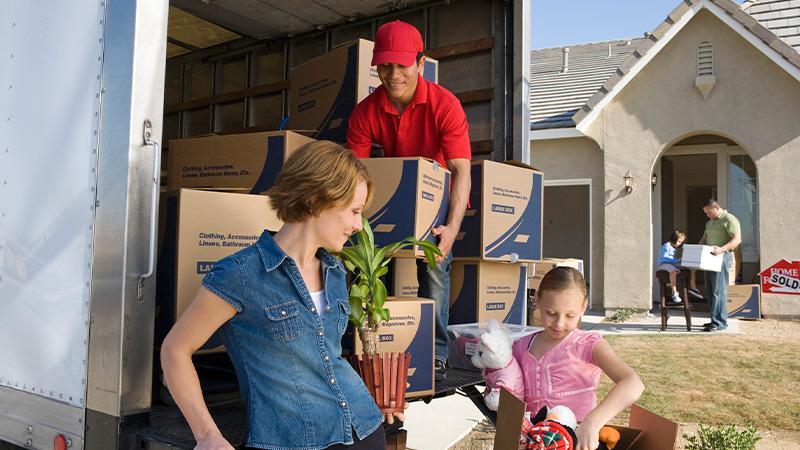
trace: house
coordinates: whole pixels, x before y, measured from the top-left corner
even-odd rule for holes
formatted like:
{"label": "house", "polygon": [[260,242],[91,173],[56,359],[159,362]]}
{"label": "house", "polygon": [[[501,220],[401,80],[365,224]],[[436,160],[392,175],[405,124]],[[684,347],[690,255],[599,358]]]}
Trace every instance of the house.
{"label": "house", "polygon": [[[531,58],[531,98],[530,163],[545,172],[544,256],[584,258],[591,295],[591,308],[611,314],[622,307],[649,310],[657,295],[654,275],[658,249],[675,227],[686,231],[688,244],[700,240],[707,219],[701,209],[702,202],[713,196],[742,223],[742,282],[758,284],[757,272],[782,259],[800,260],[800,240],[795,236],[800,225],[800,52],[800,2],[771,0],[747,1],[741,5],[729,0],[688,0],[681,2],[655,30],[638,38],[532,51]],[[800,299],[792,295],[763,294],[761,305],[763,317],[796,318],[800,313]],[[627,193],[623,178],[629,173],[633,178],[633,191]]]}

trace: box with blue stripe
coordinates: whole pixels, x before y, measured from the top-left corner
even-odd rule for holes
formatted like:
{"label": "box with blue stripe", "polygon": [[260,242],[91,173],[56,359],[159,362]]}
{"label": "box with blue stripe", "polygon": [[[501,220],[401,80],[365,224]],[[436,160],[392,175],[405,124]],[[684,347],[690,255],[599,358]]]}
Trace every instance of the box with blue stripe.
{"label": "box with blue stripe", "polygon": [[517,262],[528,262],[540,260],[542,255],[543,183],[543,173],[525,164],[516,161],[500,162],[482,160],[471,162],[471,182],[470,203],[453,247],[453,254],[455,259],[468,259],[477,258],[487,260]]}
{"label": "box with blue stripe", "polygon": [[[376,245],[384,246],[411,236],[436,243],[439,239],[431,233],[433,229],[446,223],[449,203],[450,172],[435,161],[420,157],[413,158],[366,158],[362,160],[374,182],[374,190],[372,202],[364,212],[373,230]],[[422,249],[416,246],[414,248],[408,247],[395,255],[409,257],[424,257]]]}
{"label": "box with blue stripe", "polygon": [[473,261],[455,260],[452,264],[450,275],[450,297],[449,324],[457,324],[485,322],[492,318],[502,323],[526,325],[527,265],[520,263],[508,263],[477,260]]}
{"label": "box with blue stripe", "polygon": [[[256,242],[265,229],[275,233],[283,224],[271,208],[267,196],[188,189],[179,189],[161,194],[159,221],[159,248],[156,283],[155,345],[159,346],[172,326],[196,296],[203,278],[219,260]],[[198,351],[198,353],[214,353],[223,351],[221,332],[217,331]]]}
{"label": "box with blue stripe", "polygon": [[292,152],[299,147],[315,140],[303,135],[288,131],[265,132],[225,135],[207,135],[170,141],[168,156],[168,169],[167,186],[169,190],[180,188],[209,189],[243,193],[258,194],[267,190],[272,186],[285,161]]}
{"label": "box with blue stripe", "polygon": [[[391,318],[389,322],[381,322],[379,330],[379,352],[399,352],[411,354],[408,377],[409,386],[406,395],[410,398],[434,394],[434,302],[428,299],[413,297],[389,297],[385,305],[390,311]],[[359,354],[363,353],[363,346],[356,330],[351,323],[342,341],[343,355]]]}

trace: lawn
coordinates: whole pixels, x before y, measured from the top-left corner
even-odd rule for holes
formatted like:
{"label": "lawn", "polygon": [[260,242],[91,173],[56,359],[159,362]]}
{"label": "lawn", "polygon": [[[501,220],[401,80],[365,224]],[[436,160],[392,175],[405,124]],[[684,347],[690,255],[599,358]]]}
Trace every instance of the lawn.
{"label": "lawn", "polygon": [[[677,422],[689,422],[713,425],[744,425],[751,424],[760,429],[800,430],[800,338],[767,332],[762,334],[720,335],[652,335],[604,336],[618,355],[638,373],[647,387],[637,404]],[[612,388],[612,382],[603,374],[598,391],[599,400]]]}

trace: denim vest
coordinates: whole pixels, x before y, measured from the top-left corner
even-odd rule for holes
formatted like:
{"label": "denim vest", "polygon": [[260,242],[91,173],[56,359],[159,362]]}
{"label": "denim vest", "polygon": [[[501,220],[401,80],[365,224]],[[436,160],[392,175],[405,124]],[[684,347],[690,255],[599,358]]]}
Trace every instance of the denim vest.
{"label": "denim vest", "polygon": [[347,327],[350,310],[344,269],[340,261],[321,248],[316,255],[321,261],[328,305],[322,313],[318,313],[295,263],[276,243],[266,230],[256,243],[218,262],[202,281],[202,285],[237,309],[238,313],[221,327],[223,341],[236,372],[242,397],[246,406],[250,428],[246,446],[275,450],[292,449],[317,450],[339,443],[353,444],[352,428],[361,440],[382,425],[382,416],[361,379],[342,356],[341,338]]}

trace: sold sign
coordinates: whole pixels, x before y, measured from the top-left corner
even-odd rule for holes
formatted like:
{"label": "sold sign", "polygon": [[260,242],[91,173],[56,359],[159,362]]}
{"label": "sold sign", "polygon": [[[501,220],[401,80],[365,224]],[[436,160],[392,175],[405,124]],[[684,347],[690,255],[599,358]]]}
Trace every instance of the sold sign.
{"label": "sold sign", "polygon": [[791,294],[796,295],[800,295],[800,261],[794,261],[790,262],[785,259],[782,259],[770,267],[759,273],[761,280],[762,293]]}

